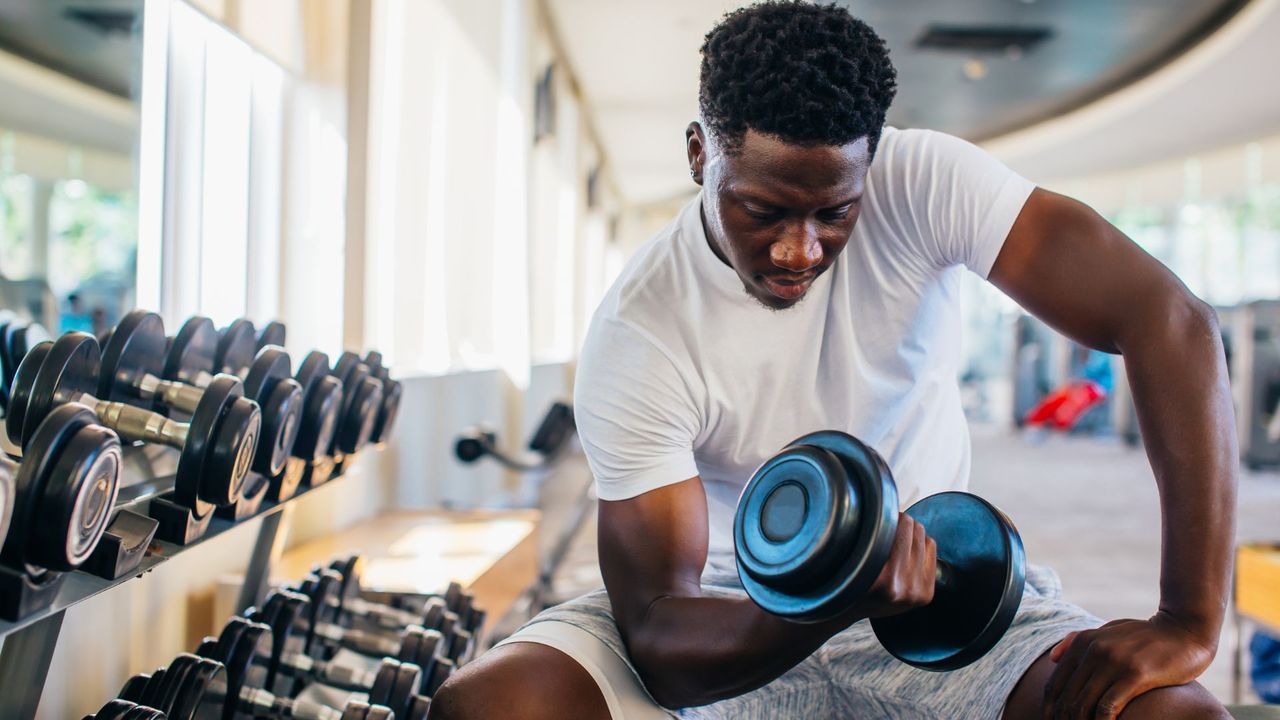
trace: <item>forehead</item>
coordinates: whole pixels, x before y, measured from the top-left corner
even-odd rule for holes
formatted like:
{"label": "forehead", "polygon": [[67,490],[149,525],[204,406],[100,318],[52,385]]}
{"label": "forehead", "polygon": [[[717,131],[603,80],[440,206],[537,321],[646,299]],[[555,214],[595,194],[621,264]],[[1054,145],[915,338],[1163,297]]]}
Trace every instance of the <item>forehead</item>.
{"label": "forehead", "polygon": [[864,137],[845,145],[804,145],[789,143],[775,136],[748,130],[738,151],[724,156],[725,177],[729,191],[774,201],[779,204],[843,202],[862,193],[870,158],[868,139]]}

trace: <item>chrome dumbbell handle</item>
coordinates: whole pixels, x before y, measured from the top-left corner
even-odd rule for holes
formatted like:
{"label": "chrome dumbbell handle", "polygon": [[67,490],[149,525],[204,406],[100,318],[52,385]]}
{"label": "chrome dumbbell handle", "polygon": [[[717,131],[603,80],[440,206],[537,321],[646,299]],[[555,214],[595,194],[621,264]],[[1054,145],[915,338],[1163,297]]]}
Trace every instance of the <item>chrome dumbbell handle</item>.
{"label": "chrome dumbbell handle", "polygon": [[116,431],[121,438],[130,442],[136,441],[160,444],[178,448],[184,447],[187,441],[190,425],[176,422],[157,413],[123,403],[103,401],[88,395],[82,395],[76,400],[90,407],[99,417],[103,425]]}

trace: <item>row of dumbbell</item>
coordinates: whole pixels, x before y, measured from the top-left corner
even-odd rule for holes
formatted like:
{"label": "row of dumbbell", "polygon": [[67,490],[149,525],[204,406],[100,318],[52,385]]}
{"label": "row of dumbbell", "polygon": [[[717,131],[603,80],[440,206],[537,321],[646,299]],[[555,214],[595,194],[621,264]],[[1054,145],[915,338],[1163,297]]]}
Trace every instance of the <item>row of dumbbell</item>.
{"label": "row of dumbbell", "polygon": [[229,621],[217,637],[206,638],[194,654],[184,654],[156,672],[131,677],[118,696],[90,718],[223,718],[304,718],[314,720],[381,719],[422,720],[427,716],[431,697],[455,668],[469,659],[486,616],[455,582],[441,595],[394,596],[400,607],[364,600],[359,585],[361,558],[354,556],[333,562],[328,568],[317,568],[297,585],[272,592],[261,605]]}
{"label": "row of dumbbell", "polygon": [[[232,506],[246,497],[263,498],[270,486],[276,489],[275,501],[286,499],[307,473],[317,472],[311,482],[323,482],[341,460],[389,436],[397,414],[400,390],[375,352],[363,359],[345,352],[332,368],[324,353],[309,353],[293,375],[290,358],[281,347],[285,327],[275,322],[258,331],[246,320],[236,321],[219,333],[207,318],[192,318],[170,339],[157,315],[135,310],[107,335],[104,348],[92,335],[76,332],[33,346],[22,359],[13,377],[5,422],[8,438],[22,450],[20,463],[0,454],[0,564],[31,576],[75,570],[92,554],[112,517],[123,463],[121,441],[162,444],[179,450],[172,501],[199,520],[216,508]],[[10,603],[0,602],[8,616]]]}

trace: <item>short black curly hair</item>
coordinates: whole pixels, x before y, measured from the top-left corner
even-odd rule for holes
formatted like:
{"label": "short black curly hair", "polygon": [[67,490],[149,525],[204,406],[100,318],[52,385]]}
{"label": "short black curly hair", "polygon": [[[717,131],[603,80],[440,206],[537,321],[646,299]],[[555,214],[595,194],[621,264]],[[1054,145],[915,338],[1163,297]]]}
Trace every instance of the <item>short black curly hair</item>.
{"label": "short black curly hair", "polygon": [[738,150],[748,128],[800,145],[845,145],[867,136],[873,154],[897,89],[896,73],[883,40],[867,24],[853,17],[845,7],[790,0],[769,0],[730,12],[708,33],[703,44],[699,98],[701,119],[730,154]]}

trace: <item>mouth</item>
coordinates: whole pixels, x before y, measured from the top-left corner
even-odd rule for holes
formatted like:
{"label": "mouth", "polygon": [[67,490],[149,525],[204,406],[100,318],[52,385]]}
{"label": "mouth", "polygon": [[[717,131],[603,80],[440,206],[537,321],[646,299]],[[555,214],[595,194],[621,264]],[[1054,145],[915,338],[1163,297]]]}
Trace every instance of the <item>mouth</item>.
{"label": "mouth", "polygon": [[788,301],[799,300],[808,290],[816,277],[815,273],[798,276],[787,276],[783,275],[767,276],[762,276],[761,282],[770,293],[780,299]]}

